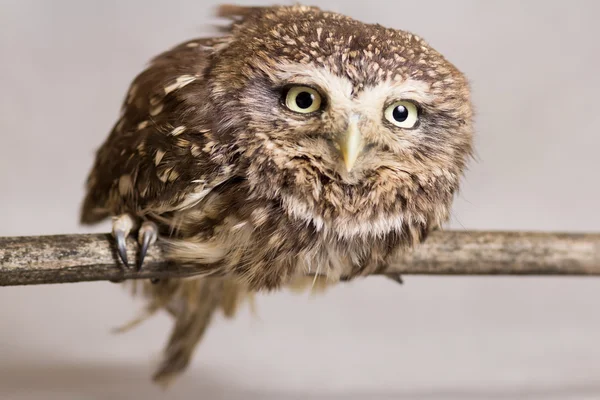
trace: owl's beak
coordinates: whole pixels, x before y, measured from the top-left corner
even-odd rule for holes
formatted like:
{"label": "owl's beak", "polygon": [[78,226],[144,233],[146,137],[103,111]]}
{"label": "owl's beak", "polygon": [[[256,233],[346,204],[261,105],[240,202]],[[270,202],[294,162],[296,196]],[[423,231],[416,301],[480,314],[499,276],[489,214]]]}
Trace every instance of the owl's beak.
{"label": "owl's beak", "polygon": [[350,172],[354,166],[363,148],[363,141],[358,124],[360,117],[357,115],[352,115],[349,120],[347,131],[343,135],[338,142],[340,147],[341,154],[347,171]]}

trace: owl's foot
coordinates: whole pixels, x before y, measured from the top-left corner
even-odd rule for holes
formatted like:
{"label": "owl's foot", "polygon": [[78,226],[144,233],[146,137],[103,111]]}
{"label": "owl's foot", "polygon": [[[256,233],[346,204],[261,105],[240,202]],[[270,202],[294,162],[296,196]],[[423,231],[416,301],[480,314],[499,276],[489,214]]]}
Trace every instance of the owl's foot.
{"label": "owl's foot", "polygon": [[[116,240],[118,254],[121,260],[126,267],[130,267],[127,254],[127,239],[131,233],[138,225],[136,220],[131,214],[123,214],[113,219],[112,233]],[[138,233],[138,241],[140,245],[140,251],[136,265],[138,272],[142,268],[144,260],[147,254],[149,247],[157,241],[158,237],[158,228],[156,224],[152,222],[146,221],[142,223]]]}
{"label": "owl's foot", "polygon": [[127,253],[127,245],[126,241],[132,229],[135,227],[136,223],[134,219],[130,214],[124,214],[117,217],[113,218],[112,233],[116,240],[117,244],[117,251],[120,258],[125,266],[129,268]]}

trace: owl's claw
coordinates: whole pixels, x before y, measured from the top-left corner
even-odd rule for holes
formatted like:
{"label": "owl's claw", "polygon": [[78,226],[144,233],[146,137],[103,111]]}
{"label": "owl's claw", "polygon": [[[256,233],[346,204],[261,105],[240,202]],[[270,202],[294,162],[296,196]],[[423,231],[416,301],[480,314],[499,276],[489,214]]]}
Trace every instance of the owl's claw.
{"label": "owl's claw", "polygon": [[147,221],[143,223],[139,231],[138,236],[138,240],[141,246],[137,264],[137,271],[141,270],[145,258],[149,247],[155,243],[158,237],[158,228],[155,223]]}
{"label": "owl's claw", "polygon": [[129,235],[135,224],[134,220],[131,216],[127,214],[122,215],[114,218],[113,220],[112,233],[116,240],[117,244],[117,248],[119,256],[125,266],[129,268],[127,253],[127,246],[126,242]]}
{"label": "owl's claw", "polygon": [[118,253],[124,265],[129,268],[126,245],[126,237],[124,231],[120,231],[115,234],[117,242]]}
{"label": "owl's claw", "polygon": [[402,285],[404,284],[403,278],[402,278],[401,274],[391,274],[387,275],[384,275],[388,278]]}

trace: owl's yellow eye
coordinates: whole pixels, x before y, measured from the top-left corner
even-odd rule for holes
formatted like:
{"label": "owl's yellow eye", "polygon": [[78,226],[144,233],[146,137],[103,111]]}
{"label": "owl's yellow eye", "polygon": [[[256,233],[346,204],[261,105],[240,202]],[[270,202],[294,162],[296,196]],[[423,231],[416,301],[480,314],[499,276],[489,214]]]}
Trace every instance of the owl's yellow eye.
{"label": "owl's yellow eye", "polygon": [[321,108],[322,99],[319,93],[315,90],[309,87],[301,86],[297,86],[290,88],[286,95],[285,104],[292,111],[305,114],[311,113],[317,111]]}
{"label": "owl's yellow eye", "polygon": [[385,118],[390,122],[396,126],[407,129],[413,128],[416,124],[418,120],[418,110],[415,104],[411,102],[407,101],[399,101],[394,103],[387,108],[385,112]]}

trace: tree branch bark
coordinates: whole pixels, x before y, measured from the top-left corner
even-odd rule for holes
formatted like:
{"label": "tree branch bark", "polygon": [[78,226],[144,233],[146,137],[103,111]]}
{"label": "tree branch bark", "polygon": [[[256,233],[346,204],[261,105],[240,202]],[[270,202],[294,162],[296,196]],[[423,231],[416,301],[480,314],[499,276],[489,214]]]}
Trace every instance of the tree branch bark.
{"label": "tree branch bark", "polygon": [[[503,232],[443,231],[433,233],[421,246],[394,262],[384,274],[421,275],[533,275],[600,276],[600,234],[571,233]],[[71,235],[12,237],[0,237],[0,286],[51,284],[91,281],[118,281],[130,279],[141,279],[191,276],[202,272],[202,267],[179,266],[166,263],[159,245],[154,245],[149,251],[142,271],[125,268],[118,258],[111,234],[77,234]],[[128,239],[129,260],[136,260],[137,245],[133,239]]]}

